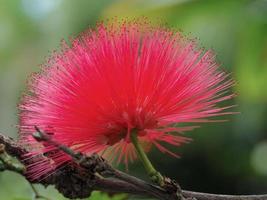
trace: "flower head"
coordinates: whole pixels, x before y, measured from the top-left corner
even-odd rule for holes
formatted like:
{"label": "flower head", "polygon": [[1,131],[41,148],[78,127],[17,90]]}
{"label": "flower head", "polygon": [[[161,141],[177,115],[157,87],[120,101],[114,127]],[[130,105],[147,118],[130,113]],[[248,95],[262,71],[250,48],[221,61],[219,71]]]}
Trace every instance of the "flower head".
{"label": "flower head", "polygon": [[34,179],[68,162],[70,157],[46,144],[40,144],[32,138],[36,126],[48,133],[57,141],[77,151],[87,154],[95,152],[102,153],[111,159],[115,158],[126,163],[136,157],[130,138],[132,131],[136,132],[141,143],[145,146],[148,152],[151,146],[157,147],[161,151],[175,155],[161,144],[168,143],[177,146],[188,141],[186,137],[180,135],[179,133],[195,128],[191,126],[185,127],[176,126],[182,123],[191,122],[207,122],[209,117],[230,114],[224,110],[229,107],[217,107],[216,103],[230,99],[234,95],[226,93],[233,83],[226,73],[220,70],[212,52],[198,48],[195,41],[186,38],[180,33],[138,22],[124,23],[113,23],[108,25],[99,24],[95,30],[90,29],[71,40],[70,46],[63,42],[61,52],[55,52],[43,67],[41,72],[33,75],[29,84],[29,92],[24,95],[19,105],[20,113],[20,140],[29,147],[32,153],[29,157],[55,151],[49,155],[50,162],[35,163],[27,169]]}

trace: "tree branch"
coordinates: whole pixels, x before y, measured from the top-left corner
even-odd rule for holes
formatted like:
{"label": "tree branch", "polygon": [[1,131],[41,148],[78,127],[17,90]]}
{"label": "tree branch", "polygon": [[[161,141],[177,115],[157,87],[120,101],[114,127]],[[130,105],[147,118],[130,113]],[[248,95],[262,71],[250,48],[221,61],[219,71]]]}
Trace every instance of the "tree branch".
{"label": "tree branch", "polygon": [[267,196],[266,194],[262,195],[231,195],[213,194],[205,193],[189,191],[185,190],[182,191],[182,192],[185,197],[188,198],[195,198],[198,200],[267,200]]}
{"label": "tree branch", "polygon": [[7,153],[5,149],[5,145],[0,143],[0,153],[1,169],[3,170],[8,169],[6,170],[14,171],[20,173],[24,173],[26,169],[24,165],[19,162],[18,162]]}
{"label": "tree branch", "polygon": [[[32,183],[40,183],[44,185],[55,185],[56,189],[68,198],[88,198],[93,190],[98,190],[115,193],[126,193],[146,197],[153,197],[162,200],[176,200],[185,199],[208,200],[267,200],[267,195],[240,195],[242,196],[211,194],[180,190],[178,184],[165,177],[165,181],[169,184],[164,188],[159,187],[132,176],[113,168],[101,157],[96,154],[89,156],[84,155],[78,152],[75,152],[66,146],[62,145],[51,139],[48,135],[44,134],[41,130],[37,129],[38,134],[33,135],[37,140],[49,142],[60,150],[66,153],[72,157],[73,161],[66,165],[63,169],[59,169],[48,178],[40,180],[28,180]],[[12,139],[1,134],[0,135],[0,147],[0,170],[10,170],[19,173],[28,179],[25,173],[25,167],[32,161],[27,161],[27,164],[22,158],[23,154],[27,153],[28,151]],[[11,158],[15,157],[22,163],[18,163]],[[16,165],[20,166],[18,169]],[[173,189],[175,185],[176,190]]]}
{"label": "tree branch", "polygon": [[[134,190],[138,190],[144,192],[142,193],[150,194],[150,196],[155,197],[159,199],[166,200],[182,200],[184,199],[181,194],[181,191],[177,192],[180,187],[176,184],[171,185],[171,182],[167,182],[166,186],[169,185],[169,188],[161,188],[157,186],[153,185],[142,180],[115,169],[110,165],[101,157],[96,154],[91,155],[89,157],[78,152],[75,152],[66,146],[55,141],[48,135],[42,131],[37,127],[35,127],[37,132],[32,136],[38,141],[43,141],[48,142],[72,157],[74,161],[80,165],[81,167],[86,169],[89,174],[93,174],[98,173],[104,176],[108,176],[107,175],[119,180],[120,181],[116,184],[122,186],[124,185],[120,183],[131,183],[134,188]],[[98,181],[93,184],[95,184],[100,182],[99,178]],[[119,190],[126,187],[119,187]],[[106,180],[107,185],[109,180]],[[114,183],[113,187],[116,185]],[[131,190],[133,188],[128,188]],[[173,190],[168,190],[171,188]]]}

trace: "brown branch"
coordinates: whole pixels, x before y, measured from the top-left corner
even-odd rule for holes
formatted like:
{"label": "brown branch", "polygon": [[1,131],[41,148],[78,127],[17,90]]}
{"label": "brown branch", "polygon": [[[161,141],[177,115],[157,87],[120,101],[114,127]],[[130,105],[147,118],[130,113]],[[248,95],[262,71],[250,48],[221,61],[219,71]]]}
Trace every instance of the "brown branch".
{"label": "brown branch", "polygon": [[195,198],[198,200],[267,200],[267,195],[231,195],[213,194],[205,193],[189,191],[183,190],[182,192],[185,197],[188,198]]}
{"label": "brown branch", "polygon": [[10,155],[14,157],[17,157],[19,159],[23,159],[20,157],[28,152],[20,145],[11,138],[0,133],[0,144],[6,145],[5,146],[5,151]]}
{"label": "brown branch", "polygon": [[[62,169],[58,169],[56,173],[45,179],[32,181],[28,180],[33,183],[40,183],[46,185],[54,185],[64,196],[72,199],[75,198],[88,198],[93,190],[98,190],[115,193],[126,193],[146,197],[153,197],[162,200],[178,200],[182,199],[211,200],[267,200],[267,195],[224,195],[203,193],[181,190],[177,184],[166,178],[165,181],[169,182],[169,188],[163,188],[154,185],[115,169],[111,166],[102,158],[95,154],[89,157],[77,152],[75,152],[66,146],[60,144],[50,138],[49,135],[44,134],[41,130],[37,129],[37,134],[33,135],[38,140],[47,141],[49,142],[60,150],[66,153],[72,157],[73,161],[68,164]],[[0,144],[0,170],[2,169],[11,170],[21,174],[27,178],[27,177],[23,170],[17,170],[11,157],[11,156],[15,157],[25,165],[29,164],[22,160],[22,155],[28,152],[11,138],[4,136],[0,134]],[[176,190],[173,191],[173,186],[177,186]],[[9,158],[7,163],[5,158]],[[5,159],[1,158],[4,154]],[[2,148],[2,154],[1,151],[1,146]],[[42,159],[41,157],[37,159]]]}
{"label": "brown branch", "polygon": [[0,143],[0,156],[1,166],[2,170],[6,169],[12,171],[14,171],[20,173],[24,173],[26,169],[24,165],[19,162],[15,161],[15,159],[8,154],[5,149],[5,145]]}
{"label": "brown branch", "polygon": [[[82,167],[86,169],[90,174],[98,173],[105,176],[107,175],[120,180],[117,184],[119,190],[126,189],[123,184],[127,183],[132,184],[133,188],[128,188],[128,189],[137,191],[138,190],[143,193],[164,200],[183,200],[180,190],[178,194],[176,189],[171,191],[155,186],[135,177],[129,175],[125,173],[115,169],[110,165],[102,158],[95,154],[89,157],[78,152],[75,152],[66,146],[55,141],[48,135],[42,131],[37,127],[35,127],[37,132],[32,135],[38,141],[44,141],[48,142],[72,157],[74,161],[78,163]],[[95,185],[100,182],[99,178],[98,181],[94,183]],[[115,186],[116,184],[110,185],[109,187]],[[177,185],[174,185],[175,188],[178,188]],[[106,180],[107,185],[109,180]],[[103,185],[97,184],[101,187]],[[127,191],[128,194],[131,191]]]}

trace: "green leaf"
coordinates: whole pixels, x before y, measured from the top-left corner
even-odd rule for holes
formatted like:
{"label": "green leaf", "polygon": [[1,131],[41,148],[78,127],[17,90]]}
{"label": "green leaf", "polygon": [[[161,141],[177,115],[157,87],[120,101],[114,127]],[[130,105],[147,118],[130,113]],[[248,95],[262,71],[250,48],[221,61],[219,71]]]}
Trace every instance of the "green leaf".
{"label": "green leaf", "polygon": [[88,200],[124,200],[128,197],[127,196],[126,194],[120,194],[112,195],[112,196],[107,194],[107,193],[100,192],[98,191],[94,191],[91,196]]}

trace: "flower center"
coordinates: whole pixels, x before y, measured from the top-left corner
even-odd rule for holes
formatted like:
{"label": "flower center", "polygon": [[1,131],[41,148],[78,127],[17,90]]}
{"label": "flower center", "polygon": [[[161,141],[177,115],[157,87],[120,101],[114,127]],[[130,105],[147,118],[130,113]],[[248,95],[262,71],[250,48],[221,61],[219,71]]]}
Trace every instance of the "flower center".
{"label": "flower center", "polygon": [[111,146],[123,139],[126,138],[127,132],[122,132],[120,133],[112,133],[108,135],[106,135],[107,139],[107,145],[110,145]]}

